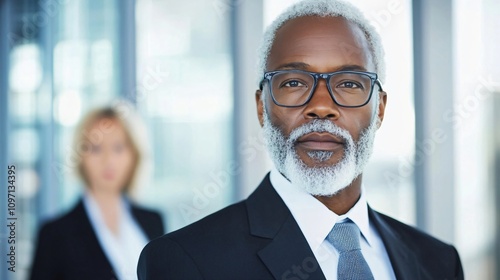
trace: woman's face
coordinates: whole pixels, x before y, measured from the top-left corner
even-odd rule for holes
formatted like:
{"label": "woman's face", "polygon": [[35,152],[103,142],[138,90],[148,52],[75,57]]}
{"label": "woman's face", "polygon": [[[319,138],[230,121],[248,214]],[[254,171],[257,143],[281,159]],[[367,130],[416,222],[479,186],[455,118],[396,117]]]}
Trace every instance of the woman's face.
{"label": "woman's face", "polygon": [[[119,193],[122,191],[132,174],[136,159],[135,155],[123,126],[117,120],[109,119],[99,119],[89,128],[89,131],[85,131],[85,135],[89,135],[94,136],[88,139],[87,151],[84,154],[82,159],[83,163],[84,173],[88,180],[91,191]],[[104,122],[106,129],[103,129]]]}

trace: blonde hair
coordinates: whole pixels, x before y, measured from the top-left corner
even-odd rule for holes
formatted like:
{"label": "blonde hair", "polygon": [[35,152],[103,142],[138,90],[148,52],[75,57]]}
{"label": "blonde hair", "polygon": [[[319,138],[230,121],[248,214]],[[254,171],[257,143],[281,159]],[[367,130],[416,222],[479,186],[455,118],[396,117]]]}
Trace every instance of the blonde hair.
{"label": "blonde hair", "polygon": [[[133,168],[128,180],[124,186],[123,191],[131,196],[141,180],[147,168],[148,163],[147,138],[146,129],[131,104],[123,100],[119,100],[113,104],[115,105],[95,109],[91,111],[84,117],[75,130],[73,145],[74,151],[76,151],[78,156],[75,171],[88,188],[89,182],[84,170],[82,156],[89,149],[91,145],[102,140],[105,134],[116,128],[109,124],[112,121],[117,121],[123,129],[131,146],[135,160]],[[97,125],[98,126],[90,131],[91,127]]]}

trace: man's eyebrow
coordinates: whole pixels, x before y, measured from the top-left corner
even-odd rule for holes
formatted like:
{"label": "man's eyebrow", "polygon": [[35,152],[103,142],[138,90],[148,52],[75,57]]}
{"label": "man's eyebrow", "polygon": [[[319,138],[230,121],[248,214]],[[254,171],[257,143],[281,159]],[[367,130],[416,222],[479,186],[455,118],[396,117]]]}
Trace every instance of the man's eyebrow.
{"label": "man's eyebrow", "polygon": [[310,66],[309,64],[301,62],[289,62],[291,63],[287,63],[279,65],[275,70],[281,70],[292,69],[307,70]]}
{"label": "man's eyebrow", "polygon": [[344,65],[334,70],[337,71],[360,71],[365,72],[368,70],[364,67],[359,65]]}

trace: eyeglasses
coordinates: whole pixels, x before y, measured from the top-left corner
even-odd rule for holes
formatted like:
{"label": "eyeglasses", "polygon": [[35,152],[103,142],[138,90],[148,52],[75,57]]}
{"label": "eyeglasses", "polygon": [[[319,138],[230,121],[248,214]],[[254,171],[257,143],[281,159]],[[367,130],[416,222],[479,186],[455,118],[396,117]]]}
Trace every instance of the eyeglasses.
{"label": "eyeglasses", "polygon": [[338,105],[343,107],[354,108],[361,107],[367,104],[371,97],[375,84],[379,86],[379,91],[383,91],[381,84],[376,73],[356,71],[340,71],[328,73],[318,73],[299,70],[280,70],[274,71],[266,72],[260,84],[261,91],[265,82],[269,82],[272,99],[276,105],[284,107],[299,107],[305,105],[310,101],[318,83],[318,79],[322,78],[326,80],[328,90],[334,102]]}

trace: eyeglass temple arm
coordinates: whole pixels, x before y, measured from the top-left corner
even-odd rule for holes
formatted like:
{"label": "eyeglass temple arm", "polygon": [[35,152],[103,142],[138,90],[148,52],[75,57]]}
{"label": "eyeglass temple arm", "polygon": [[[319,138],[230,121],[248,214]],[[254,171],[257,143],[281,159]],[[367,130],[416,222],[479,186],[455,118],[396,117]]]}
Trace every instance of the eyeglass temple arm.
{"label": "eyeglass temple arm", "polygon": [[379,91],[383,91],[382,92],[384,91],[382,87],[381,83],[379,79],[376,79],[375,83],[379,86]]}

